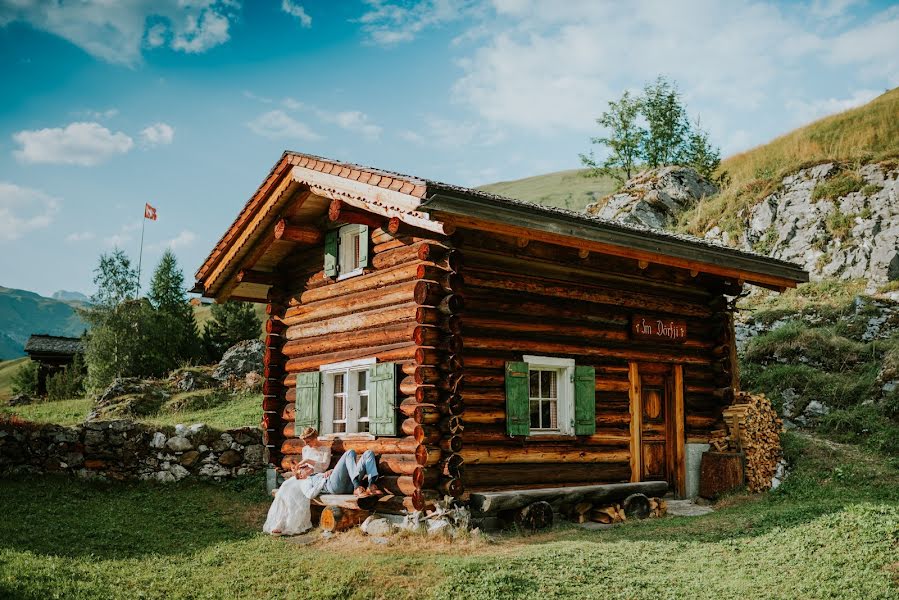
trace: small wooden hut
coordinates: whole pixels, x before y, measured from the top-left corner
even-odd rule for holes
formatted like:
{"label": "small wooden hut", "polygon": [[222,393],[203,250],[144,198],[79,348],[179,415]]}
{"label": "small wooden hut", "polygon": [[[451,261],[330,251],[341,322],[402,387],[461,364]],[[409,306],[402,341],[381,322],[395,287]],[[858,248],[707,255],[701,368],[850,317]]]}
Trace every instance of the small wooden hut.
{"label": "small wooden hut", "polygon": [[796,265],[689,237],[649,230],[432,181],[288,151],[279,160],[197,272],[197,292],[216,299],[268,303],[263,418],[269,462],[286,470],[302,451],[297,433],[306,425],[316,426],[338,455],[347,448],[375,451],[389,495],[377,507],[384,512],[423,509],[443,494],[460,497],[469,492],[664,480],[680,494],[685,485],[685,443],[707,441],[738,383],[732,320],[733,302],[748,283],[780,291],[809,279]]}
{"label": "small wooden hut", "polygon": [[32,334],[26,343],[24,350],[31,360],[38,364],[38,383],[37,392],[39,396],[47,393],[46,381],[49,376],[63,369],[72,363],[76,354],[83,354],[83,343],[81,338],[77,338],[42,334]]}

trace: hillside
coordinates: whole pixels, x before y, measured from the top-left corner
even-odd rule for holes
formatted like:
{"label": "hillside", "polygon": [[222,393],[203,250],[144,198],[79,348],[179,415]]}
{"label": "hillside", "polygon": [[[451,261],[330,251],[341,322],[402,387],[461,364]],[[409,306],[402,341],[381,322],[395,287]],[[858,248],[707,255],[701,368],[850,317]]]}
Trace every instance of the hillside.
{"label": "hillside", "polygon": [[585,177],[586,169],[575,169],[550,173],[517,180],[493,183],[479,187],[478,189],[503,196],[535,202],[544,205],[582,211],[587,205],[596,201],[615,190],[616,182],[610,178],[598,177],[600,178]]}
{"label": "hillside", "polygon": [[700,203],[682,216],[679,229],[701,237],[714,226],[729,233],[732,239],[742,233],[745,211],[779,188],[784,177],[794,173],[805,167],[827,162],[836,162],[848,170],[856,169],[867,163],[877,163],[899,158],[899,87],[885,93],[865,105],[821,119],[777,138],[766,144],[727,158],[722,162],[721,169],[730,175],[730,184],[719,194]]}
{"label": "hillside", "polygon": [[16,358],[24,355],[24,346],[29,336],[34,333],[43,333],[68,336],[80,336],[87,326],[78,316],[74,307],[77,303],[71,303],[44,297],[32,292],[4,287],[0,286],[0,360]]}

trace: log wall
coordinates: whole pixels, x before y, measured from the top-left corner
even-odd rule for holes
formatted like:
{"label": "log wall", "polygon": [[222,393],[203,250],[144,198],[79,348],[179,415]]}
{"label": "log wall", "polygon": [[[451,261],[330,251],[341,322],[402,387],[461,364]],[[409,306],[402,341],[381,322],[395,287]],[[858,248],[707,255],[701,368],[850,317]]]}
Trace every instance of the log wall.
{"label": "log wall", "polygon": [[[720,388],[731,385],[730,343],[725,290],[728,283],[695,273],[601,255],[593,255],[567,248],[460,228],[454,239],[464,258],[465,342],[463,354],[465,385],[461,458],[464,462],[464,480],[467,490],[559,484],[587,484],[629,481],[631,474],[630,459],[629,362],[684,364],[684,399],[687,441],[706,441],[725,403]],[[593,366],[596,371],[596,434],[574,438],[512,438],[506,435],[504,372],[505,361],[520,360],[524,354],[574,358],[577,364]],[[685,320],[689,334],[686,343],[662,343],[631,339],[629,318],[636,312]]]}
{"label": "log wall", "polygon": [[448,240],[385,222],[379,227],[371,227],[370,265],[363,274],[337,282],[323,274],[323,246],[305,248],[284,259],[278,272],[287,283],[284,290],[273,294],[268,309],[271,318],[267,326],[270,342],[266,356],[266,384],[264,401],[266,440],[270,463],[285,471],[298,459],[303,445],[294,427],[296,373],[319,370],[320,365],[374,356],[381,362],[399,362],[397,399],[399,404],[396,437],[335,439],[330,445],[335,459],[350,447],[360,453],[370,448],[378,455],[383,487],[396,497],[379,502],[379,510],[409,510],[426,508],[439,494],[462,495],[459,467],[461,400],[457,389],[461,387],[461,326],[457,313],[460,308],[458,254]]}

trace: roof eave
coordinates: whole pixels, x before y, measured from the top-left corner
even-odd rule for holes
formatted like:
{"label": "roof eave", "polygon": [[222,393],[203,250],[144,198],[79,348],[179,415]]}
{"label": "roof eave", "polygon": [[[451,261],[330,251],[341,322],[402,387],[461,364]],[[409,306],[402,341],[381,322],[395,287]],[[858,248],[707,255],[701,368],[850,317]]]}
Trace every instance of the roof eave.
{"label": "roof eave", "polygon": [[809,280],[809,274],[797,265],[755,256],[721,247],[707,246],[663,235],[655,235],[650,231],[645,232],[600,222],[588,223],[581,219],[559,212],[538,210],[522,205],[489,203],[474,197],[437,191],[421,205],[420,210],[462,225],[464,220],[482,221],[505,224],[517,228],[541,232],[551,237],[571,238],[605,246],[619,247],[630,252],[655,256],[664,265],[664,257],[713,267],[716,272],[732,271],[747,282],[768,287],[790,287]]}

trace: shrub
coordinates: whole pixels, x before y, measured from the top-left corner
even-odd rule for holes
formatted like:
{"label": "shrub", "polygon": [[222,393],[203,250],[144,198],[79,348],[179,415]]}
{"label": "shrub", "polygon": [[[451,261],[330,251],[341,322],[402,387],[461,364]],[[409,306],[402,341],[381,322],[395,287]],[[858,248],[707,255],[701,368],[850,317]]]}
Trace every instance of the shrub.
{"label": "shrub", "polygon": [[36,395],[38,390],[38,365],[36,362],[29,360],[22,365],[15,373],[12,377],[12,392],[17,395],[19,394]]}
{"label": "shrub", "polygon": [[842,172],[820,183],[815,188],[812,195],[813,202],[824,199],[833,200],[861,190],[867,184],[864,180],[856,174],[847,172]]}

